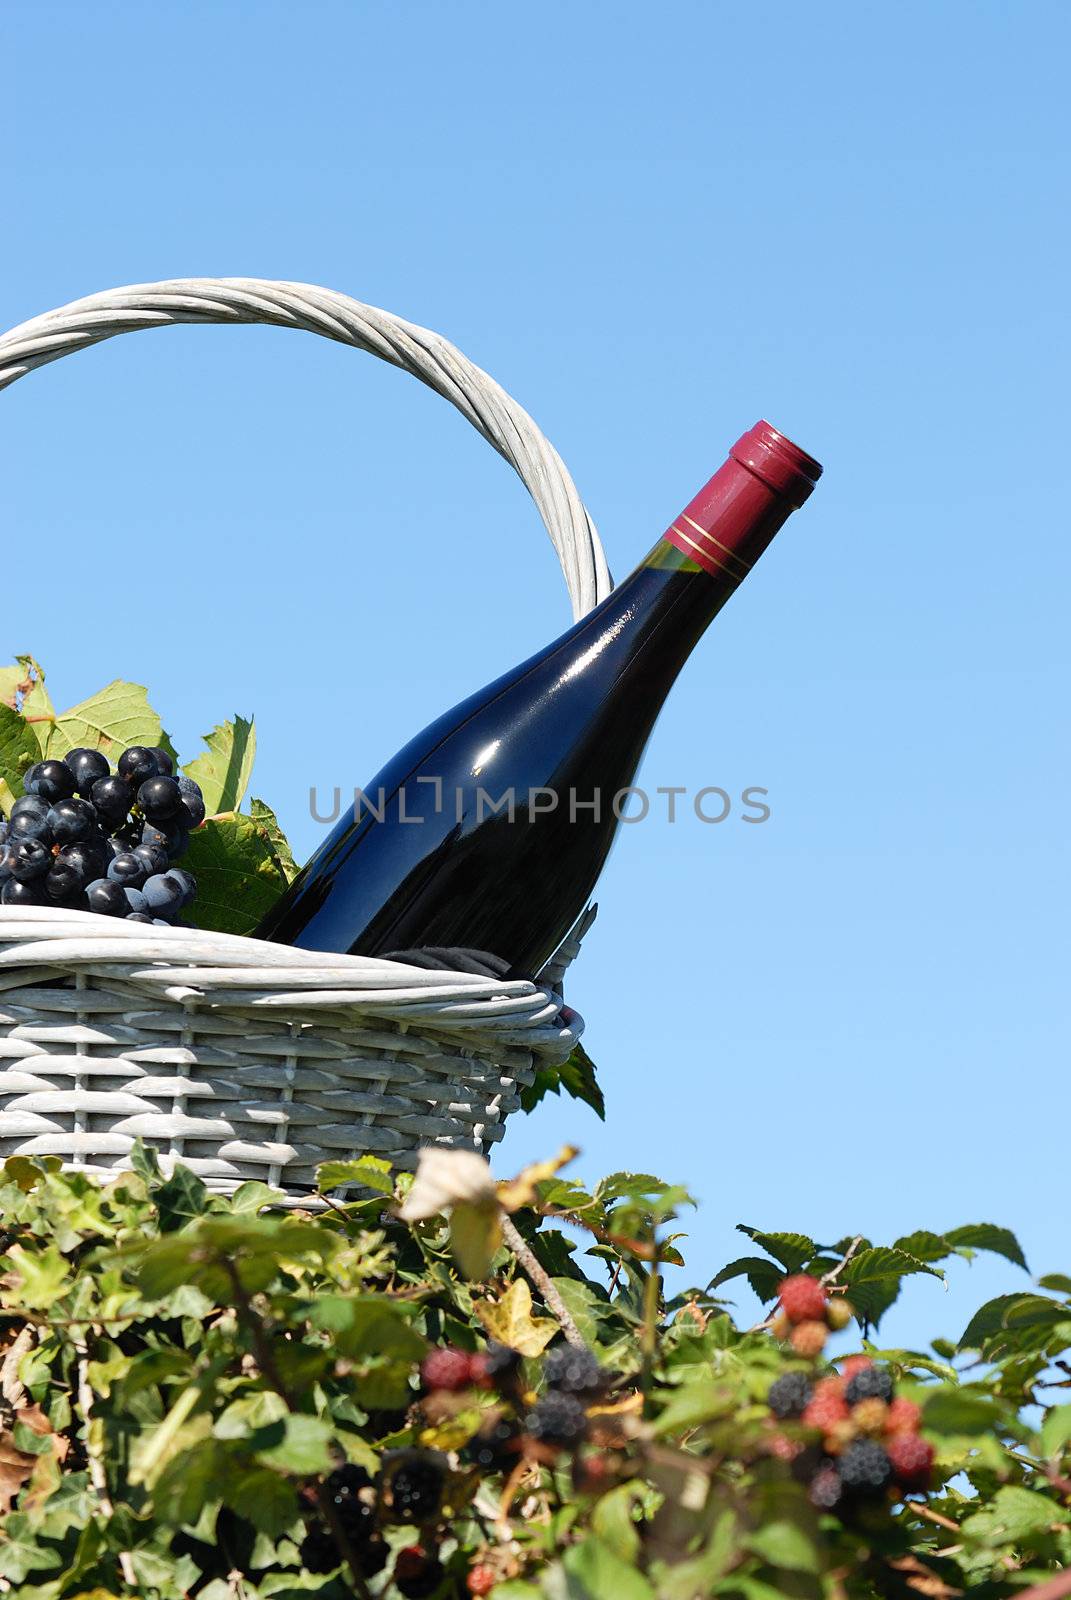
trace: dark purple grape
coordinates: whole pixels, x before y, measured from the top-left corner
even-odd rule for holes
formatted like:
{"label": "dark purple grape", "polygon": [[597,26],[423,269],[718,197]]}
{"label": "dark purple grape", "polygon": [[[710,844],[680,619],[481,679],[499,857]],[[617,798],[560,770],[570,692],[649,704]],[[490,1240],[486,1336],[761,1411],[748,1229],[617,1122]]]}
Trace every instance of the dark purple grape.
{"label": "dark purple grape", "polygon": [[70,863],[82,876],[82,887],[100,875],[105,864],[105,851],[103,841],[93,836],[62,847],[57,858],[57,862]]}
{"label": "dark purple grape", "polygon": [[120,776],[111,776],[98,779],[92,786],[91,793],[92,801],[101,817],[111,825],[125,820],[133,802],[133,794],[130,787]]}
{"label": "dark purple grape", "polygon": [[48,802],[38,796],[23,796],[16,801],[12,809],[8,833],[9,840],[20,838],[39,838],[51,843],[51,838],[48,822],[50,807]]}
{"label": "dark purple grape", "polygon": [[123,752],[117,763],[117,772],[135,790],[147,781],[161,774],[162,769],[159,763],[157,751],[153,748],[133,746]]}
{"label": "dark purple grape", "polygon": [[168,866],[169,858],[166,847],[161,844],[150,844],[146,843],[137,845],[132,852],[137,859],[144,865],[146,876],[165,872]]}
{"label": "dark purple grape", "polygon": [[84,890],[89,876],[79,863],[60,854],[54,861],[44,880],[45,891],[51,900],[61,902],[80,896]]}
{"label": "dark purple grape", "polygon": [[150,909],[158,916],[166,918],[178,914],[185,902],[185,888],[171,872],[150,877],[145,881],[142,891]]}
{"label": "dark purple grape", "polygon": [[173,775],[174,769],[173,759],[169,752],[161,747],[154,747],[149,751],[157,759],[158,770],[161,775],[168,776]]}
{"label": "dark purple grape", "polygon": [[155,921],[148,913],[137,911],[128,911],[125,920],[143,924],[151,924]]}
{"label": "dark purple grape", "polygon": [[53,860],[51,848],[39,839],[22,838],[7,846],[6,861],[9,875],[20,883],[31,883],[43,878],[50,870]]}
{"label": "dark purple grape", "polygon": [[138,914],[143,915],[150,915],[150,910],[145,895],[140,889],[127,885],[123,885],[123,892],[126,902],[126,915]]}
{"label": "dark purple grape", "polygon": [[64,760],[65,765],[70,769],[75,781],[75,792],[84,797],[88,797],[94,782],[109,775],[110,767],[106,758],[99,750],[86,747],[80,747],[68,753]]}
{"label": "dark purple grape", "polygon": [[124,916],[129,909],[123,889],[120,885],[108,879],[100,878],[89,884],[86,891],[88,907],[91,911],[108,916]]}
{"label": "dark purple grape", "polygon": [[139,889],[150,874],[144,862],[130,851],[121,851],[112,857],[106,872],[107,878],[118,883],[125,888]]}
{"label": "dark purple grape", "polygon": [[88,801],[78,798],[68,798],[53,805],[47,816],[47,825],[55,842],[62,845],[75,842],[88,836],[98,824],[93,806]]}
{"label": "dark purple grape", "polygon": [[137,793],[138,806],[150,821],[158,824],[173,818],[178,811],[182,797],[177,783],[173,777],[155,776],[142,783]]}
{"label": "dark purple grape", "polygon": [[180,805],[182,810],[186,815],[192,828],[197,827],[204,821],[206,814],[205,802],[201,796],[190,793],[183,793],[180,798]]}
{"label": "dark purple grape", "polygon": [[39,881],[32,883],[23,883],[13,878],[8,878],[0,889],[0,903],[6,906],[41,906],[47,904],[47,897]]}
{"label": "dark purple grape", "polygon": [[167,875],[177,881],[182,888],[184,897],[182,903],[183,907],[188,906],[196,896],[197,888],[196,880],[192,874],[182,868],[172,868]]}
{"label": "dark purple grape", "polygon": [[43,798],[51,803],[69,798],[75,791],[74,775],[66,764],[59,760],[46,760],[37,763],[28,770],[23,781],[25,793]]}
{"label": "dark purple grape", "polygon": [[178,859],[186,850],[189,839],[189,828],[181,815],[161,823],[145,822],[142,833],[142,843],[160,846],[166,850],[169,862]]}

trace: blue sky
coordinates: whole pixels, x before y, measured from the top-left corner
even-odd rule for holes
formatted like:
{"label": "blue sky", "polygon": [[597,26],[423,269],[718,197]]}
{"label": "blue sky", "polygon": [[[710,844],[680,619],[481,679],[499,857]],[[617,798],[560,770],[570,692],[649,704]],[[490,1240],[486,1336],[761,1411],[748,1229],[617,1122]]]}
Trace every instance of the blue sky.
{"label": "blue sky", "polygon": [[[1068,640],[1066,207],[1068,10],[1059,4],[740,5],[318,5],[13,4],[0,17],[9,84],[0,112],[6,240],[0,272],[3,327],[106,286],[184,275],[251,275],[321,282],[444,332],[528,407],[566,459],[622,574],[711,473],[741,430],[763,414],[825,462],[826,478],[698,649],[655,730],[643,782],[769,788],[770,822],[636,826],[621,840],[600,887],[601,915],[570,985],[608,1096],[608,1122],[560,1101],[513,1125],[496,1163],[505,1170],[568,1139],[582,1144],[587,1174],[627,1165],[687,1182],[701,1199],[690,1252],[696,1280],[737,1251],[734,1222],[871,1236],[992,1219],[1018,1229],[1035,1271],[1066,1269]],[[223,714],[256,712],[261,748],[255,788],[278,809],[302,857],[317,843],[308,786],[359,783],[430,717],[560,631],[570,616],[552,552],[521,486],[456,413],[409,378],[327,341],[273,331],[192,328],[122,339],[33,375],[5,394],[1,456],[8,537],[25,555],[0,614],[0,654],[31,648],[65,704],[119,675],[144,682],[183,749]],[[973,1301],[1019,1283],[1011,1266],[981,1264],[911,1290],[887,1322],[890,1338],[959,1332]]]}

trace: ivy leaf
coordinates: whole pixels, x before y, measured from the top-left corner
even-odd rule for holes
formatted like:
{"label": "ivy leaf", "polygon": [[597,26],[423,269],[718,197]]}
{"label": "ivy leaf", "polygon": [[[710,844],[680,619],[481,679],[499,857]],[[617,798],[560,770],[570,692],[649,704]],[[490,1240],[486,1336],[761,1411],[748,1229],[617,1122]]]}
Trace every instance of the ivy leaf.
{"label": "ivy leaf", "polygon": [[13,801],[23,794],[23,775],[40,757],[40,747],[32,728],[21,715],[5,704],[0,704],[0,781],[6,785],[6,792],[10,797],[3,808],[8,815]]}
{"label": "ivy leaf", "polygon": [[204,1214],[208,1207],[209,1193],[205,1184],[189,1167],[181,1164],[176,1166],[171,1176],[155,1190],[153,1197],[158,1210],[160,1230],[162,1234],[172,1233],[189,1221]]}
{"label": "ivy leaf", "polygon": [[497,1301],[486,1300],[476,1304],[475,1311],[484,1327],[494,1340],[527,1357],[537,1357],[560,1331],[556,1320],[534,1317],[532,1310],[532,1296],[527,1280],[517,1277]]}
{"label": "ivy leaf", "polygon": [[251,933],[287,886],[287,880],[265,831],[250,817],[233,814],[211,818],[190,835],[189,848],[182,864],[192,872],[198,884],[195,912],[198,925],[204,929],[243,935]]}
{"label": "ivy leaf", "polygon": [[184,773],[201,786],[208,816],[239,810],[246,792],[255,759],[256,743],[255,723],[237,715],[233,720],[222,723],[203,736],[207,748],[204,754],[184,766]]}
{"label": "ivy leaf", "polygon": [[147,691],[144,686],[116,679],[98,693],[57,716],[48,734],[45,749],[48,759],[61,759],[76,747],[97,748],[114,763],[122,750],[136,744],[154,747],[160,744],[162,733],[160,718],[148,703]]}

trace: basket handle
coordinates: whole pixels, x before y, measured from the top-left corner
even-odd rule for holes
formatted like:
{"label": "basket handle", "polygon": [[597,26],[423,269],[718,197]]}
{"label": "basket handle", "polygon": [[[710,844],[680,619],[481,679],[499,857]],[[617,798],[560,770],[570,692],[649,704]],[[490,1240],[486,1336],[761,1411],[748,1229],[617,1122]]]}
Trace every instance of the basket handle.
{"label": "basket handle", "polygon": [[197,278],[123,287],[94,294],[23,323],[0,337],[0,389],[48,362],[126,332],[181,323],[260,323],[312,332],[366,351],[414,375],[454,405],[516,471],[532,497],[558,555],[577,619],[603,599],[613,587],[598,533],[561,458],[525,410],[491,378],[440,335],[336,291],[293,282],[240,278]]}

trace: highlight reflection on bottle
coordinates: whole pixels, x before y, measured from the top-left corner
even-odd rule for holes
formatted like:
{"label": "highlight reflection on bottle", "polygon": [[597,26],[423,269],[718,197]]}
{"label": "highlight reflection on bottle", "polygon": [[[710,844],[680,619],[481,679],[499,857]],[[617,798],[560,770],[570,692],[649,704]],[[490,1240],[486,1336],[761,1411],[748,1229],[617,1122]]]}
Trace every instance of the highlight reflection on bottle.
{"label": "highlight reflection on bottle", "polygon": [[[669,689],[696,642],[788,517],[811,494],[822,467],[765,421],[740,438],[726,461],[637,567],[601,604],[552,644],[433,722],[398,752],[363,792],[366,800],[349,808],[257,930],[258,936],[308,949],[378,955],[427,947],[465,947],[494,953],[516,977],[534,975],[568,932],[589,898],[619,825],[620,809],[610,802],[633,783],[648,738]],[[503,794],[513,795],[513,807],[493,808]],[[548,796],[544,807],[528,802],[540,790]]]}

